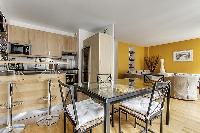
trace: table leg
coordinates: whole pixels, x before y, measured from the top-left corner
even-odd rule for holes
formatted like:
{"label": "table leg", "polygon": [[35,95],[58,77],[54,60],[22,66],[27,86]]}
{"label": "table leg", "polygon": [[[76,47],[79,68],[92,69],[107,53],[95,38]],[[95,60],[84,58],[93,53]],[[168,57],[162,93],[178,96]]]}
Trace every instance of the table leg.
{"label": "table leg", "polygon": [[110,103],[106,103],[108,102],[104,103],[104,133],[110,133],[110,110],[109,112]]}
{"label": "table leg", "polygon": [[114,103],[112,106],[112,117],[111,115],[112,119],[112,127],[114,127]]}
{"label": "table leg", "polygon": [[67,127],[66,122],[66,115],[64,111],[64,133],[66,133],[66,125]]}
{"label": "table leg", "polygon": [[167,105],[166,118],[166,125],[169,125],[170,117],[170,93],[171,87],[170,85],[169,90],[167,94]]}

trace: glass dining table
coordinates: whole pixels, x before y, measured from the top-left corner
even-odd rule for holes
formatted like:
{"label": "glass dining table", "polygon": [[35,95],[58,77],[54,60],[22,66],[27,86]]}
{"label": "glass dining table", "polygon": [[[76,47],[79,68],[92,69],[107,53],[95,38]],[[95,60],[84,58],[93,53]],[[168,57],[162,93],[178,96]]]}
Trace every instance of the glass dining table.
{"label": "glass dining table", "polygon": [[[83,83],[82,85],[78,86],[77,91],[81,92],[90,97],[102,103],[104,107],[104,133],[110,133],[110,105],[122,102],[123,101],[150,93],[152,93],[151,92],[153,88],[152,84],[148,84],[144,83],[144,80],[140,78],[134,78],[130,79],[120,79],[113,81],[112,80],[112,85],[107,85],[101,86],[97,83]],[[167,98],[167,105],[166,122],[167,126],[169,123],[169,111],[170,93],[169,91]],[[112,125],[114,125],[114,121],[112,121]]]}

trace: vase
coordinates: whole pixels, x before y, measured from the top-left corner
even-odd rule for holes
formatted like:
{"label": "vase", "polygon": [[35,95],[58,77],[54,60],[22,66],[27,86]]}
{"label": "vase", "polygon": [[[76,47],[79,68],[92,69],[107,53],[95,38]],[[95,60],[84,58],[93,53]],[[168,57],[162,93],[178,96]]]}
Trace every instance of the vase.
{"label": "vase", "polygon": [[160,73],[165,73],[164,63],[164,59],[160,59],[160,65],[161,63],[160,69]]}

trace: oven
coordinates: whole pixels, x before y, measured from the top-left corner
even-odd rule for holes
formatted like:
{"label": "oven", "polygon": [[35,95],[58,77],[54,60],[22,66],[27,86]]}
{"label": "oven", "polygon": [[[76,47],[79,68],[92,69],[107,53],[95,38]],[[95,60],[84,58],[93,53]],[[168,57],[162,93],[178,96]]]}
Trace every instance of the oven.
{"label": "oven", "polygon": [[66,84],[73,85],[74,84],[78,84],[78,69],[69,69],[67,70],[66,71]]}

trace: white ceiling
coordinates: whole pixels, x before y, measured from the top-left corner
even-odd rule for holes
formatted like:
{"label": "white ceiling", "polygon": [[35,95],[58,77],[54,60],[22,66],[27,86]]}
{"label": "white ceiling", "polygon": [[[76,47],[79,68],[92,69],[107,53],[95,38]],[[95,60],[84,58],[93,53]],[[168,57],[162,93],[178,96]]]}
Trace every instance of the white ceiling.
{"label": "white ceiling", "polygon": [[116,39],[124,41],[131,42],[142,45],[158,44],[200,37],[200,0],[0,0],[0,7],[5,13],[8,18],[12,20],[15,20],[33,24],[45,26],[59,30],[71,32],[77,32],[78,27],[79,28],[91,31],[96,31],[94,30],[106,25],[114,23],[115,25],[115,35]]}

